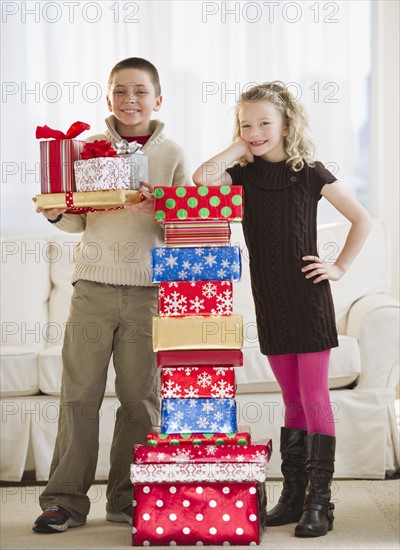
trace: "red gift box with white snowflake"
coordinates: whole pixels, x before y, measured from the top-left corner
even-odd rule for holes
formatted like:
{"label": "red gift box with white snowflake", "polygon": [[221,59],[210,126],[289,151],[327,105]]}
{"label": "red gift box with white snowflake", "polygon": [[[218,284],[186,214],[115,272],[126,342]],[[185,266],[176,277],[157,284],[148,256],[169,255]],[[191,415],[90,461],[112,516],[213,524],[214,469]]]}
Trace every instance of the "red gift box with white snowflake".
{"label": "red gift box with white snowflake", "polygon": [[161,371],[161,398],[182,398],[186,399],[199,398],[228,398],[235,397],[235,374],[233,368],[193,367],[179,367],[175,368],[163,368]]}
{"label": "red gift box with white snowflake", "polygon": [[185,445],[165,446],[156,448],[146,445],[138,444],[134,445],[133,454],[133,463],[139,464],[144,463],[180,463],[187,462],[191,463],[206,462],[226,462],[230,463],[235,462],[241,463],[248,462],[261,463],[265,464],[269,462],[272,452],[272,440],[268,438],[263,441],[256,444],[240,445],[233,444],[229,445],[220,445],[212,444],[204,446],[198,445],[193,445],[189,446]]}
{"label": "red gift box with white snowflake", "polygon": [[231,315],[233,311],[232,281],[196,281],[190,282],[186,281],[182,282],[175,281],[173,282],[162,282],[159,284],[158,301],[158,310],[160,316],[217,315]]}
{"label": "red gift box with white snowflake", "polygon": [[241,446],[237,445],[221,446],[216,445],[200,446],[189,446],[183,445],[155,449],[144,445],[134,445],[133,462],[131,466],[131,483],[175,482],[227,481],[254,481],[265,482],[268,465],[272,449],[272,441],[268,439],[262,444]]}
{"label": "red gift box with white snowflake", "polygon": [[252,545],[259,544],[266,517],[265,483],[249,482],[181,483],[135,483],[132,519],[132,546],[217,545]]}

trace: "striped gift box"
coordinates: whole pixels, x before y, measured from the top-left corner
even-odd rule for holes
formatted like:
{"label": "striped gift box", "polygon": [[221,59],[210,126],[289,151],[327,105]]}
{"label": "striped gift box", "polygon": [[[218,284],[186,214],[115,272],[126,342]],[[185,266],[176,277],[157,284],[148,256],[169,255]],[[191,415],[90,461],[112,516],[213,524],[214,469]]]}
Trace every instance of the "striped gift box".
{"label": "striped gift box", "polygon": [[52,193],[60,193],[73,192],[76,190],[74,168],[74,161],[80,160],[80,154],[84,146],[85,141],[70,139],[63,140],[48,140],[40,142],[40,159],[41,181],[41,194]]}
{"label": "striped gift box", "polygon": [[216,221],[170,222],[165,222],[165,239],[166,247],[196,247],[209,246],[213,247],[218,246],[230,246],[230,226],[228,220],[219,220]]}

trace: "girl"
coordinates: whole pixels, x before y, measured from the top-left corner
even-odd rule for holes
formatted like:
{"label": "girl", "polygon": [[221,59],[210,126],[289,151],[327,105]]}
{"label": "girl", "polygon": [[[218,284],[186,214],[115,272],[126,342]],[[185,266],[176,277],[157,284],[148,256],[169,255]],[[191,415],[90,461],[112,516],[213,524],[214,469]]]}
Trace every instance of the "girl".
{"label": "girl", "polygon": [[[197,185],[235,184],[243,186],[245,211],[243,229],[249,254],[251,280],[261,352],[266,355],[281,389],[285,406],[285,420],[281,432],[280,450],[282,459],[283,491],[277,504],[268,514],[267,527],[297,522],[294,535],[301,537],[324,536],[333,526],[333,505],[330,501],[330,485],[333,476],[336,438],[329,395],[328,376],[330,349],[338,345],[334,311],[329,282],[339,280],[345,273],[362,247],[371,227],[370,217],[363,207],[337,182],[335,177],[319,162],[314,160],[314,146],[307,134],[308,124],[304,110],[280,81],[257,85],[241,95],[237,107],[234,140],[230,147],[201,165],[192,176]],[[352,223],[342,251],[334,264],[325,263],[317,254],[317,204],[322,195]]]}

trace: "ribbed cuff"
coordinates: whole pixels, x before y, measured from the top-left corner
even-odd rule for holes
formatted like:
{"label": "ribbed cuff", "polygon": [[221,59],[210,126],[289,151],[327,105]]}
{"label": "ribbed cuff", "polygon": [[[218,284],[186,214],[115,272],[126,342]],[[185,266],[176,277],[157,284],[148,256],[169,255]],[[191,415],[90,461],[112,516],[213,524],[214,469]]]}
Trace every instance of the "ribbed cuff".
{"label": "ribbed cuff", "polygon": [[48,219],[49,222],[53,224],[57,223],[62,219],[63,215],[64,214],[59,214],[57,218],[54,220],[52,220]]}

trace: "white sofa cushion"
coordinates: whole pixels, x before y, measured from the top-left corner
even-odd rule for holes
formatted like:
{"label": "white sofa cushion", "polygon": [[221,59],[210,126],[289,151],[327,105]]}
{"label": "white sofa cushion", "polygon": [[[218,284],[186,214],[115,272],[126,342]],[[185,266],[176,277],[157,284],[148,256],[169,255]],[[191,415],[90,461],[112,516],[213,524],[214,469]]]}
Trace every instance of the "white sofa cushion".
{"label": "white sofa cushion", "polygon": [[6,346],[1,346],[0,377],[0,397],[17,396],[25,396],[37,394],[39,389],[38,374],[38,358],[39,354],[36,349],[26,347]]}
{"label": "white sofa cushion", "polygon": [[[388,230],[382,221],[375,220],[367,239],[362,249],[343,278],[336,282],[331,283],[333,298],[335,306],[336,317],[338,324],[344,318],[351,305],[362,297],[368,295],[388,292],[390,287],[390,240]],[[328,262],[334,262],[343,248],[350,225],[346,224],[332,224],[320,226],[318,230],[318,250],[322,259]]]}
{"label": "white sofa cushion", "polygon": [[1,481],[20,481],[24,471],[27,457],[31,431],[31,422],[40,423],[40,417],[37,405],[37,397],[26,398],[13,396],[12,399],[1,399],[0,420],[2,428],[1,433],[0,458],[1,476]]}
{"label": "white sofa cushion", "polygon": [[73,290],[71,279],[73,268],[73,254],[76,243],[80,241],[80,234],[63,233],[52,236],[49,243],[49,252],[51,259],[50,267],[51,291],[49,305],[49,326],[50,328],[47,340],[47,347],[58,346],[62,345],[65,328],[65,324],[68,318],[71,298]]}
{"label": "white sofa cushion", "polygon": [[50,291],[50,264],[48,260],[48,240],[44,238],[22,238],[2,239],[1,244],[1,290],[2,302],[1,306],[2,324],[2,344],[10,346],[21,346],[21,350],[25,346],[39,350],[45,348],[45,341],[43,337],[47,330],[48,316],[48,302]]}
{"label": "white sofa cushion", "polygon": [[[382,221],[375,220],[370,233],[364,246],[346,274],[340,281],[331,283],[337,323],[340,327],[340,332],[346,333],[346,315],[351,305],[365,295],[388,292],[390,284],[389,278],[390,270],[390,240],[387,228]],[[240,282],[234,283],[233,294],[234,313],[243,314],[244,330],[244,347],[252,347],[258,344],[255,313],[251,289],[248,251],[245,244],[241,224],[231,224],[231,244],[241,247],[242,273]],[[326,262],[335,261],[344,244],[350,225],[338,223],[318,226],[318,246],[319,254]]]}
{"label": "white sofa cushion", "polygon": [[[61,352],[62,346],[54,346],[42,351],[39,357],[39,387],[40,391],[48,395],[59,396],[60,394],[62,371],[62,361]],[[105,396],[115,396],[115,373],[112,358],[111,358],[108,370],[106,389]]]}
{"label": "white sofa cushion", "polygon": [[[237,393],[271,393],[280,391],[278,383],[277,383],[267,358],[260,353],[258,346],[243,348],[244,362],[243,367],[235,369],[236,375]],[[329,374],[329,385],[330,389],[343,388],[356,383],[360,375],[361,369],[360,357],[358,344],[356,339],[345,336],[339,336],[339,341],[340,347],[332,349]]]}

